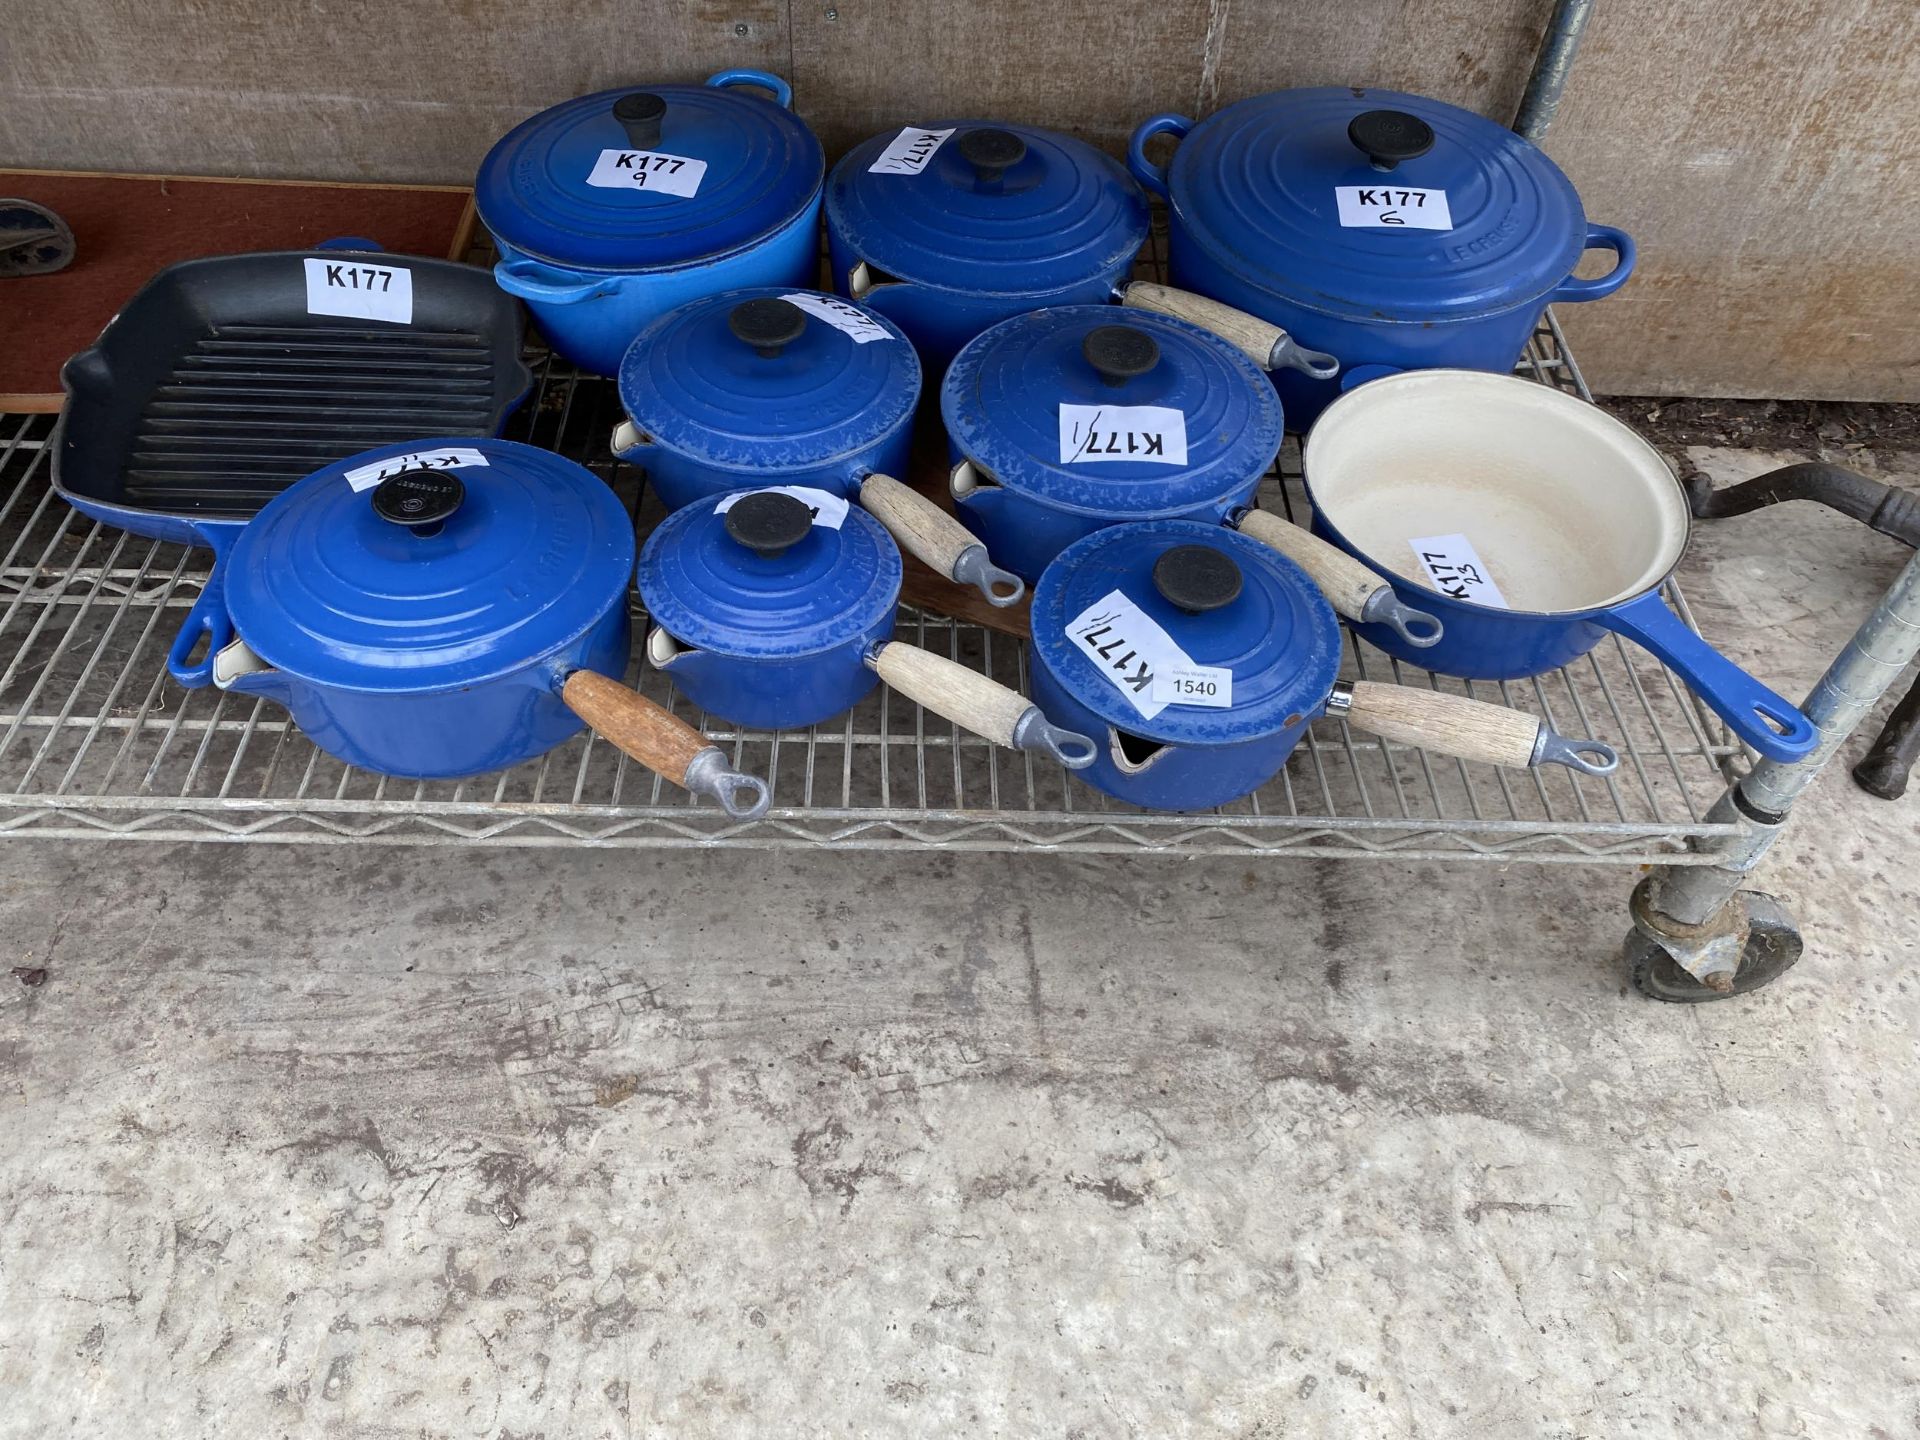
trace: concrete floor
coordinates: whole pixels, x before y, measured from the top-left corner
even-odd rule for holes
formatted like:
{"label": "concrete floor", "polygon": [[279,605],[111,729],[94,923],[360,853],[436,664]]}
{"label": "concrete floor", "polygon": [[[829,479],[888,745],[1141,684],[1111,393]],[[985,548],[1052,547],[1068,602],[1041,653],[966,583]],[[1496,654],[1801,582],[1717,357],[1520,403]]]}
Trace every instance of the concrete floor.
{"label": "concrete floor", "polygon": [[[0,938],[11,963],[47,967],[37,989],[0,976],[0,1435],[401,1437],[1014,1436],[1908,1437],[1920,1432],[1920,1157],[1911,1120],[1920,1043],[1920,800],[1871,802],[1835,772],[1818,787],[1764,876],[1806,925],[1808,958],[1763,994],[1707,1008],[1660,1007],[1627,990],[1617,956],[1633,874],[1614,868],[874,855],[492,852],[0,844]],[[1798,507],[1705,533],[1686,574],[1706,629],[1800,694],[1903,557],[1846,522]],[[1716,456],[1722,473],[1751,473],[1764,457]]]}

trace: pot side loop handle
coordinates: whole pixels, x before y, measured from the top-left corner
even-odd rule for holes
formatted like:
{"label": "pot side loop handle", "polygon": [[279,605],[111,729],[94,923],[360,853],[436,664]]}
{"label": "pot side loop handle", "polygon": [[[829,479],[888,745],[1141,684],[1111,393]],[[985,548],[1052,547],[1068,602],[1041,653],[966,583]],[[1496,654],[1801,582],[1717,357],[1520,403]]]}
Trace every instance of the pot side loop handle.
{"label": "pot side loop handle", "polygon": [[569,673],[560,689],[563,702],[598,735],[653,772],[688,791],[715,799],[730,817],[740,820],[758,819],[768,811],[771,796],[765,781],[734,769],[719,746],[660,705],[612,678],[587,669]]}
{"label": "pot side loop handle", "polygon": [[594,276],[582,279],[549,269],[524,257],[497,261],[493,271],[497,285],[505,292],[522,300],[553,305],[573,304],[611,294],[618,288],[623,277],[618,275]]}
{"label": "pot side loop handle", "polygon": [[1337,613],[1353,622],[1386,624],[1405,642],[1420,649],[1435,645],[1445,631],[1439,617],[1406,604],[1378,573],[1304,529],[1267,510],[1244,510],[1228,518],[1230,526],[1286,556],[1302,568],[1325,595]]}
{"label": "pot side loop handle", "polygon": [[985,546],[952,515],[896,479],[882,474],[870,474],[861,482],[858,499],[863,508],[884,526],[900,546],[940,574],[959,583],[973,585],[995,608],[1015,605],[1025,596],[1026,586],[1022,578],[992,564]]}
{"label": "pot side loop handle", "polygon": [[999,746],[1047,754],[1069,769],[1082,769],[1092,764],[1098,753],[1092,738],[1055,726],[1024,695],[952,660],[899,641],[886,641],[871,649],[865,661],[893,690]]}
{"label": "pot side loop handle", "polygon": [[1284,329],[1247,312],[1194,293],[1151,282],[1132,282],[1116,291],[1123,304],[1189,321],[1224,339],[1249,356],[1263,370],[1295,369],[1316,380],[1331,380],[1340,373],[1340,362],[1335,356],[1300,346]]}
{"label": "pot side loop handle", "polygon": [[1460,696],[1395,684],[1361,681],[1337,685],[1326,709],[1383,738],[1462,759],[1511,768],[1558,764],[1595,777],[1610,775],[1620,761],[1613,747],[1597,740],[1564,738],[1532,714]]}
{"label": "pot side loop handle", "polygon": [[1612,269],[1604,275],[1590,279],[1569,276],[1550,294],[1550,303],[1592,301],[1611,295],[1625,284],[1634,270],[1637,254],[1635,243],[1627,233],[1618,228],[1590,223],[1583,250],[1602,249],[1612,251],[1618,259]]}
{"label": "pot side loop handle", "polygon": [[768,73],[746,68],[723,70],[711,76],[704,82],[705,86],[713,88],[727,88],[741,85],[762,88],[771,92],[775,102],[783,109],[792,109],[793,92],[790,85],[778,77]]}
{"label": "pot side loop handle", "polygon": [[1150,117],[1133,132],[1128,147],[1128,168],[1142,186],[1163,199],[1168,198],[1165,170],[1149,161],[1145,152],[1146,143],[1155,136],[1163,133],[1172,135],[1176,140],[1185,137],[1196,124],[1191,118],[1169,112]]}
{"label": "pot side loop handle", "polygon": [[[234,539],[223,530],[207,528],[200,535],[214,552],[213,564],[199,594],[169,649],[167,668],[173,679],[187,689],[197,689],[212,685],[215,657],[235,639],[234,626],[226,603],[224,569]],[[200,661],[189,664],[189,659],[204,635],[207,644]]]}
{"label": "pot side loop handle", "polygon": [[1764,757],[1784,763],[1796,762],[1811,753],[1820,740],[1819,731],[1796,706],[1748,674],[1685,624],[1664,602],[1655,590],[1592,617],[1603,627],[1635,641],[1681,677],[1721,717],[1737,737]]}

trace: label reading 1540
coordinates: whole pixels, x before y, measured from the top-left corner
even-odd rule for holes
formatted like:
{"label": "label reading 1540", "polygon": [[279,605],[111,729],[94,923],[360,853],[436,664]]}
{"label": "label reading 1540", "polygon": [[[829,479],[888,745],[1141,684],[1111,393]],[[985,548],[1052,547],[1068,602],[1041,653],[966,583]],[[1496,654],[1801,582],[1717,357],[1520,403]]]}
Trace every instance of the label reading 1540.
{"label": "label reading 1540", "polygon": [[1158,672],[1154,677],[1151,689],[1152,698],[1173,704],[1206,708],[1231,709],[1233,672],[1229,668],[1191,665],[1171,668]]}
{"label": "label reading 1540", "polygon": [[304,262],[308,314],[377,320],[410,325],[413,309],[411,271],[403,267],[371,264],[356,260],[330,260],[308,257]]}
{"label": "label reading 1540", "polygon": [[683,197],[695,195],[706,172],[707,162],[699,159],[646,150],[605,149],[601,152],[587,179],[587,184],[600,188],[645,191]]}

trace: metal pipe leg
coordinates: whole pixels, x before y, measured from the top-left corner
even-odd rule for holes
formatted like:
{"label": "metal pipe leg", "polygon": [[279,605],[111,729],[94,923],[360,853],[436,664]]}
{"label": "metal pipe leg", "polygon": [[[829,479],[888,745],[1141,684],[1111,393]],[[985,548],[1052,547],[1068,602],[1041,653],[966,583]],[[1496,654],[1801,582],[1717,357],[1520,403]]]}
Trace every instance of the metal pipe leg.
{"label": "metal pipe leg", "polygon": [[1557,0],[1512,127],[1521,136],[1537,144],[1544,138],[1557,113],[1584,30],[1591,16],[1595,0]]}
{"label": "metal pipe leg", "polygon": [[1756,901],[1765,900],[1777,913],[1764,917],[1772,924],[1792,925],[1769,897],[1739,890],[1742,881],[1764,859],[1786,822],[1793,804],[1920,651],[1920,554],[1915,555],[1810,693],[1802,709],[1822,735],[1814,753],[1792,765],[1763,759],[1711,807],[1709,820],[1740,824],[1742,833],[1728,845],[1717,847],[1714,865],[1657,868],[1635,892],[1632,910],[1637,936],[1657,946],[1698,984],[1719,995],[1755,987],[1742,981],[1742,966],[1753,961]]}

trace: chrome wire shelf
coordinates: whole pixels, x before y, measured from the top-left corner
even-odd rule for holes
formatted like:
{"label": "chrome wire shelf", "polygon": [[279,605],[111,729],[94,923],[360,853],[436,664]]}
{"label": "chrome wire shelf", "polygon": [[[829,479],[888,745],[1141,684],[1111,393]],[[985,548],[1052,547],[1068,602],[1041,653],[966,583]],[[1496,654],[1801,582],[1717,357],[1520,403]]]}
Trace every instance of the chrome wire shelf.
{"label": "chrome wire shelf", "polygon": [[[1512,774],[1378,741],[1334,720],[1316,721],[1279,778],[1234,805],[1195,815],[1152,814],[1112,801],[1026,754],[999,750],[881,689],[843,719],[801,733],[739,729],[697,713],[636,655],[628,681],[693,721],[774,788],[772,813],[745,825],[653,777],[589,734],[503,774],[462,782],[404,783],[344,766],[318,751],[268,702],[211,690],[184,692],[165,675],[166,649],[206,579],[207,552],[134,538],[70,512],[48,486],[53,416],[4,416],[0,429],[0,834],[169,840],[660,847],[716,846],[1137,853],[1354,855],[1612,863],[1705,860],[1687,841],[1735,833],[1704,818],[1741,751],[1659,663],[1613,639],[1562,672],[1502,686],[1439,680],[1350,639],[1346,675],[1463,692],[1536,711],[1564,732],[1605,738],[1623,751],[1619,773],[1601,781],[1559,769]],[[607,441],[619,409],[613,385],[542,357],[535,394],[508,433],[572,456],[601,474],[629,505],[642,532],[661,517],[638,472],[611,459]],[[940,615],[904,609],[899,634],[1005,681],[1024,685],[1025,645],[1016,639]],[[1550,315],[1520,369],[1545,383],[1592,398]],[[1261,502],[1300,515],[1297,450],[1289,443]]]}

